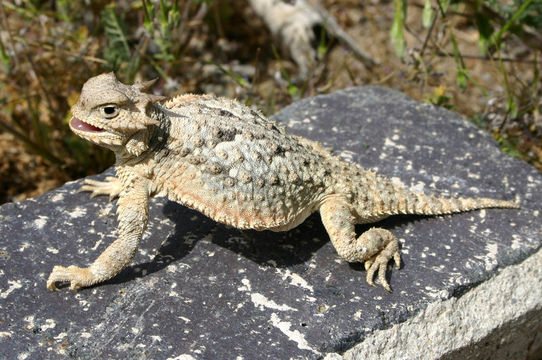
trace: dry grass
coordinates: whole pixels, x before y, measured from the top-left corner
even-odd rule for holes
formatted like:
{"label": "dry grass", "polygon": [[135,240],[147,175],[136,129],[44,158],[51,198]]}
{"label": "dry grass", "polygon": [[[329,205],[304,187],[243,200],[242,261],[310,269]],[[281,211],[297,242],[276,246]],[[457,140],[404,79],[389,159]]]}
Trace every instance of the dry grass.
{"label": "dry grass", "polygon": [[[345,49],[334,44],[324,44],[328,54],[316,65],[311,78],[302,83],[291,83],[297,71],[285,54],[276,53],[271,36],[244,1],[211,1],[207,7],[196,1],[178,1],[179,28],[172,29],[169,35],[177,41],[159,43],[160,18],[154,13],[154,22],[149,23],[143,7],[148,1],[118,1],[117,9],[119,23],[126,36],[114,44],[104,30],[104,11],[114,11],[106,1],[95,1],[89,10],[76,1],[48,1],[36,8],[31,1],[1,2],[0,37],[2,48],[2,70],[0,74],[0,146],[3,156],[0,165],[0,202],[16,201],[50,190],[66,181],[101,171],[112,164],[113,158],[110,153],[84,142],[71,134],[67,126],[70,105],[74,102],[84,81],[94,75],[110,70],[116,61],[116,73],[125,81],[161,77],[155,90],[167,94],[178,92],[212,93],[236,98],[259,107],[268,115],[297,99],[356,85],[375,84],[396,89],[417,99],[448,107],[488,128],[507,150],[526,159],[542,170],[542,121],[540,117],[542,85],[538,73],[540,50],[529,46],[511,35],[503,45],[501,55],[506,61],[482,59],[478,48],[479,34],[464,6],[453,10],[458,13],[440,22],[433,28],[429,37],[420,20],[423,2],[409,4],[406,38],[409,51],[403,61],[397,57],[389,38],[394,4],[388,1],[361,2],[352,0],[328,0],[323,3],[348,33],[356,39],[381,65],[369,71]],[[450,39],[452,28],[470,78],[464,91],[457,86],[457,64]],[[517,101],[518,112],[511,115],[509,103],[512,94]],[[124,59],[122,52],[127,47],[130,57]]]}

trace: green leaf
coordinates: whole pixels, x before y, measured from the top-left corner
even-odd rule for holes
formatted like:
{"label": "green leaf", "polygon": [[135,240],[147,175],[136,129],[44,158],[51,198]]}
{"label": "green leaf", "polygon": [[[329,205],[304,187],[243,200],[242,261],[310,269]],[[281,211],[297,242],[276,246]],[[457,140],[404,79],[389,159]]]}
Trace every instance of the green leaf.
{"label": "green leaf", "polygon": [[0,38],[0,59],[4,69],[5,73],[9,74],[11,69],[11,60],[9,56],[5,50],[4,46]]}
{"label": "green leaf", "polygon": [[289,95],[293,98],[298,98],[300,92],[298,87],[292,84],[289,84],[288,87],[288,91]]}
{"label": "green leaf", "polygon": [[328,46],[326,43],[326,35],[327,29],[324,27],[322,27],[322,31],[320,33],[320,39],[317,51],[319,57],[322,58],[324,57],[328,50]]}
{"label": "green leaf", "polygon": [[498,49],[500,46],[501,39],[503,35],[527,9],[529,7],[533,0],[528,0],[523,3],[522,4],[521,6],[513,15],[502,27],[496,35],[494,36],[493,41],[495,45],[496,45]]}
{"label": "green leaf", "polygon": [[519,112],[517,103],[513,97],[509,95],[507,101],[507,112],[509,117],[513,119],[517,118]]}
{"label": "green leaf", "polygon": [[219,64],[212,61],[206,61],[207,63],[215,65],[218,69],[228,76],[232,78],[233,80],[237,82],[237,84],[245,88],[249,88],[252,86],[251,85],[246,79],[232,71],[225,68]]}
{"label": "green leaf", "polygon": [[406,15],[406,7],[407,5],[406,0],[394,0],[394,18],[391,30],[390,32],[392,44],[394,45],[397,56],[402,59],[404,55],[406,47],[406,42],[404,38],[403,28],[405,23]]}
{"label": "green leaf", "polygon": [[431,4],[431,0],[425,0],[425,3],[424,8],[422,14],[422,24],[424,28],[428,29],[431,25],[433,20],[434,12]]}
{"label": "green leaf", "polygon": [[456,82],[459,88],[463,91],[467,88],[467,82],[468,78],[465,72],[463,71],[458,71],[456,78]]}
{"label": "green leaf", "polygon": [[487,17],[478,12],[476,12],[474,17],[475,23],[478,29],[479,36],[478,45],[480,52],[485,55],[487,52],[488,47],[491,41],[491,37],[494,31],[494,30]]}
{"label": "green leaf", "polygon": [[456,63],[457,72],[456,81],[457,84],[462,91],[466,89],[469,76],[461,54],[453,32],[450,32],[450,37],[452,42],[454,59]]}
{"label": "green leaf", "polygon": [[447,11],[451,3],[451,0],[437,0],[438,5],[441,12],[442,17],[445,17]]}
{"label": "green leaf", "polygon": [[152,36],[154,32],[154,25],[153,20],[155,15],[154,6],[151,1],[142,0],[143,2],[143,7],[142,7],[144,15],[144,23],[143,23],[145,30],[150,34],[148,35]]}
{"label": "green leaf", "polygon": [[71,11],[70,7],[72,3],[72,0],[57,0],[56,3],[56,7],[57,7],[60,18],[65,21],[71,21]]}

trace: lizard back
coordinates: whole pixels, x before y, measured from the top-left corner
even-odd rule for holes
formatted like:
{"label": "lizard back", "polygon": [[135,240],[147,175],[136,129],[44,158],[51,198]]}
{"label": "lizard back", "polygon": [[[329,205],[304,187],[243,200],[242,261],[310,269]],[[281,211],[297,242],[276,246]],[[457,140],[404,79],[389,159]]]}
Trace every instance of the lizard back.
{"label": "lizard back", "polygon": [[279,126],[263,117],[260,113],[231,100],[206,96],[184,95],[172,99],[161,105],[156,105],[158,114],[164,114],[170,122],[166,146],[154,155],[156,192],[201,212],[217,221],[241,228],[283,230],[295,227],[315,210],[315,206],[324,195],[329,175],[325,168],[328,160],[324,154],[313,150],[317,145],[288,134]]}

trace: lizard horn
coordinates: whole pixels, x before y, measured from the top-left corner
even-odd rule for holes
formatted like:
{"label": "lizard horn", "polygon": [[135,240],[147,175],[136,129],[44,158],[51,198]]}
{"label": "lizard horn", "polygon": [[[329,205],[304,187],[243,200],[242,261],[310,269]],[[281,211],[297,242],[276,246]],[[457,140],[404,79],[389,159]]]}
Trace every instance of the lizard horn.
{"label": "lizard horn", "polygon": [[132,85],[137,89],[142,92],[147,90],[159,79],[157,78],[151,80],[143,82],[137,82]]}

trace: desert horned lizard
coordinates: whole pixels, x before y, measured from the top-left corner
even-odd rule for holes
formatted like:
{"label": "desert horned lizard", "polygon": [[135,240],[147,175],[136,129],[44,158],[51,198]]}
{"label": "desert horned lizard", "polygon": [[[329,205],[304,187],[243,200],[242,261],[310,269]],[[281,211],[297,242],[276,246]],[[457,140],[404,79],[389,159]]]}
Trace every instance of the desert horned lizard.
{"label": "desert horned lizard", "polygon": [[84,85],[78,101],[72,108],[71,128],[77,135],[114,151],[116,156],[116,177],[109,177],[104,181],[87,180],[81,190],[91,191],[93,195],[108,195],[111,199],[118,197],[118,238],[87,268],[54,266],[47,282],[48,289],[56,289],[56,282],[70,282],[71,289],[86,287],[112,278],[131,262],[135,255],[148,220],[149,197],[162,196],[196,210],[217,221],[241,229],[286,231],[299,225],[313,212],[318,211],[333,245],[341,258],[349,262],[365,262],[367,282],[372,285],[375,272],[384,288],[391,290],[385,278],[387,264],[392,257],[398,268],[400,263],[397,238],[389,231],[381,228],[372,228],[357,237],[354,224],[374,222],[395,214],[439,215],[490,207],[517,208],[515,203],[484,198],[444,198],[414,192],[358,165],[341,160],[316,142],[286,133],[284,129],[255,111],[233,100],[205,95],[181,95],[165,101],[163,97],[144,93],[154,82],[125,85],[118,81],[112,72],[91,78]]}

